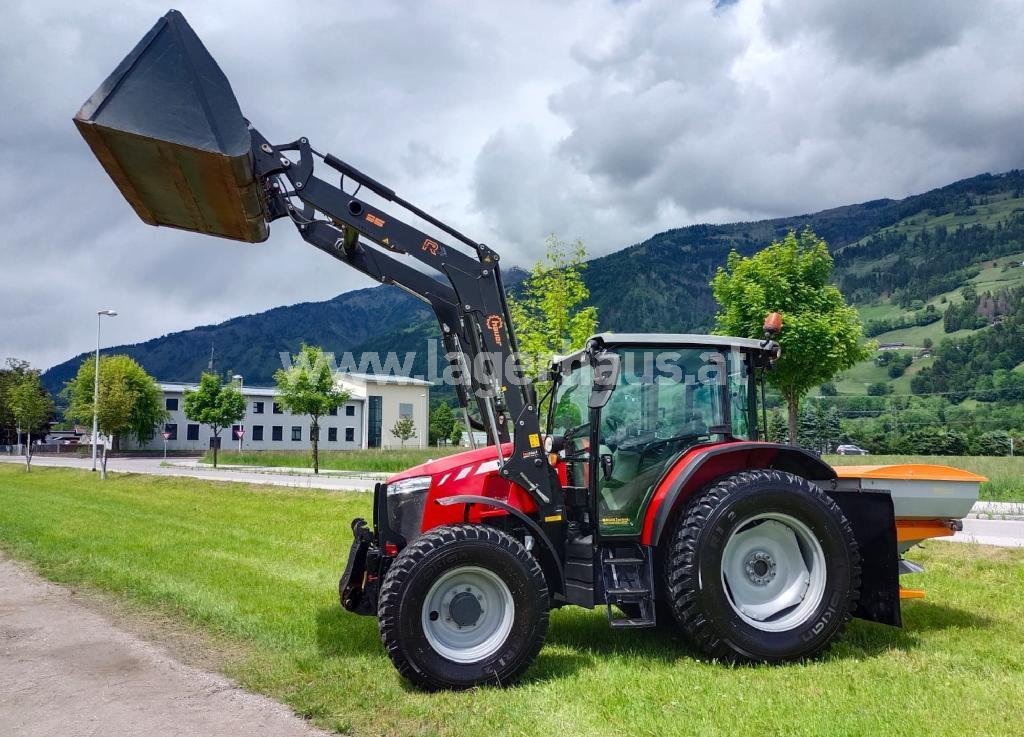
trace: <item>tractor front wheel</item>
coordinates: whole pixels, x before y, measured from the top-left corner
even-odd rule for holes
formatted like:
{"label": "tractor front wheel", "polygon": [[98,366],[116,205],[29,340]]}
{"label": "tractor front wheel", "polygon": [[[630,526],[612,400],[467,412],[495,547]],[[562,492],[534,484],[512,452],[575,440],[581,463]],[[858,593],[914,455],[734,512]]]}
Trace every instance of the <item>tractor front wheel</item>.
{"label": "tractor front wheel", "polygon": [[484,684],[501,685],[515,680],[533,661],[544,642],[548,623],[549,595],[541,567],[520,542],[505,533],[486,526],[465,524],[435,528],[406,547],[391,565],[380,590],[378,613],[380,632],[386,651],[399,672],[418,687],[428,690],[468,688]]}
{"label": "tractor front wheel", "polygon": [[731,662],[779,662],[813,657],[825,649],[843,629],[858,598],[860,582],[860,556],[852,528],[834,501],[821,488],[793,474],[772,470],[741,472],[718,481],[693,498],[679,520],[664,567],[669,603],[679,625],[692,644],[712,657]]}

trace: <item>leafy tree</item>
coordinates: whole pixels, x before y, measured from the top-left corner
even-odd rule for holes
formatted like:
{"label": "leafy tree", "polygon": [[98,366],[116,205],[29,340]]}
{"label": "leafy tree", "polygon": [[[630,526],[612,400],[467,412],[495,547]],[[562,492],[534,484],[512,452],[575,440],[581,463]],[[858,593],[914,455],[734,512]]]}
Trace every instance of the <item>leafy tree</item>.
{"label": "leafy tree", "polygon": [[446,402],[442,402],[435,408],[430,417],[430,439],[433,444],[438,444],[447,443],[456,423],[455,416],[451,408]]}
{"label": "leafy tree", "polygon": [[867,394],[870,396],[884,396],[892,393],[893,389],[892,385],[882,381],[881,381],[870,384],[867,388]]}
{"label": "leafy tree", "polygon": [[[100,361],[98,422],[99,431],[116,445],[121,435],[132,435],[139,444],[150,442],[158,425],[166,420],[167,413],[163,405],[163,395],[154,379],[133,359],[125,355],[103,356]],[[75,377],[66,386],[64,392],[68,402],[67,420],[91,424],[93,414],[94,382],[94,361],[89,357],[81,365]],[[101,464],[101,476],[106,479],[106,444],[104,443]]]}
{"label": "leafy tree", "polygon": [[401,447],[404,447],[404,443],[410,439],[417,437],[414,421],[412,417],[408,416],[400,416],[390,430],[392,435],[400,440]]}
{"label": "leafy tree", "polygon": [[245,414],[245,400],[241,392],[235,385],[223,383],[221,377],[215,373],[203,372],[197,389],[184,392],[184,411],[187,418],[210,427],[214,438],[213,447],[213,465],[216,469],[220,440],[220,433],[227,427],[242,420]]}
{"label": "leafy tree", "polygon": [[582,272],[586,267],[586,250],[580,239],[570,245],[551,235],[546,242],[546,254],[544,260],[535,264],[530,275],[523,283],[521,297],[509,296],[510,313],[518,340],[521,360],[526,374],[534,379],[545,370],[553,356],[567,353],[579,347],[597,330],[597,312],[595,307],[582,305],[589,299],[590,293],[582,278]]}
{"label": "leafy tree", "polygon": [[346,403],[350,397],[350,393],[338,387],[322,347],[303,344],[290,369],[279,369],[275,374],[280,403],[294,414],[309,415],[311,419],[311,443],[314,475],[319,473],[319,459],[318,454],[320,417]]}
{"label": "leafy tree", "polygon": [[19,426],[25,428],[28,435],[25,450],[26,470],[30,470],[32,457],[32,429],[42,426],[52,415],[54,408],[52,400],[40,382],[38,371],[28,370],[9,388],[7,398],[11,414]]}
{"label": "leafy tree", "polygon": [[822,396],[837,396],[839,392],[835,384],[830,381],[822,384],[820,388],[820,392]]}
{"label": "leafy tree", "polygon": [[[9,397],[10,390],[24,379],[31,372],[30,363],[16,358],[7,358],[5,367],[0,369],[0,444],[13,444],[17,442],[19,426],[12,412]],[[21,427],[20,429],[23,434],[32,431],[33,433],[40,432],[45,429],[41,426],[29,428]]]}
{"label": "leafy tree", "polygon": [[453,423],[452,429],[448,437],[448,441],[454,446],[458,446],[462,441],[463,428],[462,424],[457,421]]}
{"label": "leafy tree", "polygon": [[808,228],[798,235],[791,230],[782,241],[777,241],[751,257],[744,257],[734,250],[730,253],[725,267],[720,267],[711,283],[713,293],[720,306],[716,319],[716,332],[750,338],[761,337],[763,320],[769,312],[778,311],[783,315],[783,330],[778,337],[783,352],[775,370],[768,374],[768,381],[779,389],[786,401],[790,443],[797,439],[800,398],[812,388],[830,380],[839,372],[868,357],[873,346],[864,342],[863,330],[856,310],[847,305],[839,289],[829,283],[834,265],[826,244]]}

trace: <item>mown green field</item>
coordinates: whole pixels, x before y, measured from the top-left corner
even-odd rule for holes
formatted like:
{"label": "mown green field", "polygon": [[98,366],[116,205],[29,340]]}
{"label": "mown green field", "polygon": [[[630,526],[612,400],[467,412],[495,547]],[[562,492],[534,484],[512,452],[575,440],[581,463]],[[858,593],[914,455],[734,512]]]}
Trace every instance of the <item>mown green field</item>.
{"label": "mown green field", "polygon": [[[388,472],[396,472],[438,457],[465,450],[465,448],[441,447],[432,447],[425,449],[402,449],[334,451],[321,451],[319,455],[320,468],[330,470]],[[230,465],[265,466],[293,468],[312,468],[312,459],[310,451],[233,451],[223,450],[218,453],[218,464]],[[212,463],[212,453],[208,451],[203,458],[203,462]]]}
{"label": "mown green field", "polygon": [[379,643],[375,620],[344,614],[337,605],[336,584],[349,538],[348,518],[369,512],[368,494],[313,492],[117,473],[103,483],[87,472],[39,468],[32,471],[0,466],[0,547],[55,581],[104,592],[139,615],[197,635],[217,651],[221,669],[247,688],[274,696],[319,725],[356,735],[616,735],[726,735],[736,737],[775,735],[1017,735],[1024,720],[1024,618],[1020,617],[1024,584],[1024,552],[936,542],[910,556],[928,568],[912,584],[927,589],[930,598],[905,604],[903,630],[856,621],[823,661],[782,667],[730,667],[700,660],[673,636],[652,631],[609,631],[603,613],[569,609],[553,613],[547,644],[522,683],[508,688],[428,695],[413,691],[396,676]]}
{"label": "mown green field", "polygon": [[981,485],[980,498],[991,501],[1024,501],[1024,457],[941,456],[884,455],[850,456],[828,455],[824,458],[833,465],[848,465],[904,463],[918,463],[944,465],[964,469],[987,477],[988,481]]}

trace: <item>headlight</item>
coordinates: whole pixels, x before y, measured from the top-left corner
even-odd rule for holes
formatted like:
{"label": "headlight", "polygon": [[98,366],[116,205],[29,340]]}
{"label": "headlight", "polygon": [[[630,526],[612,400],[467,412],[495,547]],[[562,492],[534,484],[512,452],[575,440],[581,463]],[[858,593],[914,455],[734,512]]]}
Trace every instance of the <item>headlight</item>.
{"label": "headlight", "polygon": [[432,476],[418,476],[401,480],[387,485],[386,491],[387,501],[388,526],[403,537],[407,543],[411,543],[420,533],[427,493],[432,481]]}

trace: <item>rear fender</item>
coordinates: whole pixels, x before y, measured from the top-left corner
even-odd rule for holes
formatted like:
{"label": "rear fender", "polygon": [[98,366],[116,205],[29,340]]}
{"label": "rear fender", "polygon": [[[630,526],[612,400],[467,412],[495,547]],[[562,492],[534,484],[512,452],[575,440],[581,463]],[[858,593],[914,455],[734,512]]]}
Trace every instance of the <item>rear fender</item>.
{"label": "rear fender", "polygon": [[684,454],[660,481],[646,512],[641,541],[646,545],[658,545],[662,538],[671,527],[671,523],[694,494],[715,479],[741,471],[755,469],[775,469],[789,472],[811,480],[830,480],[836,478],[836,472],[815,454],[799,447],[782,444],[750,441],[742,441],[695,447]]}

